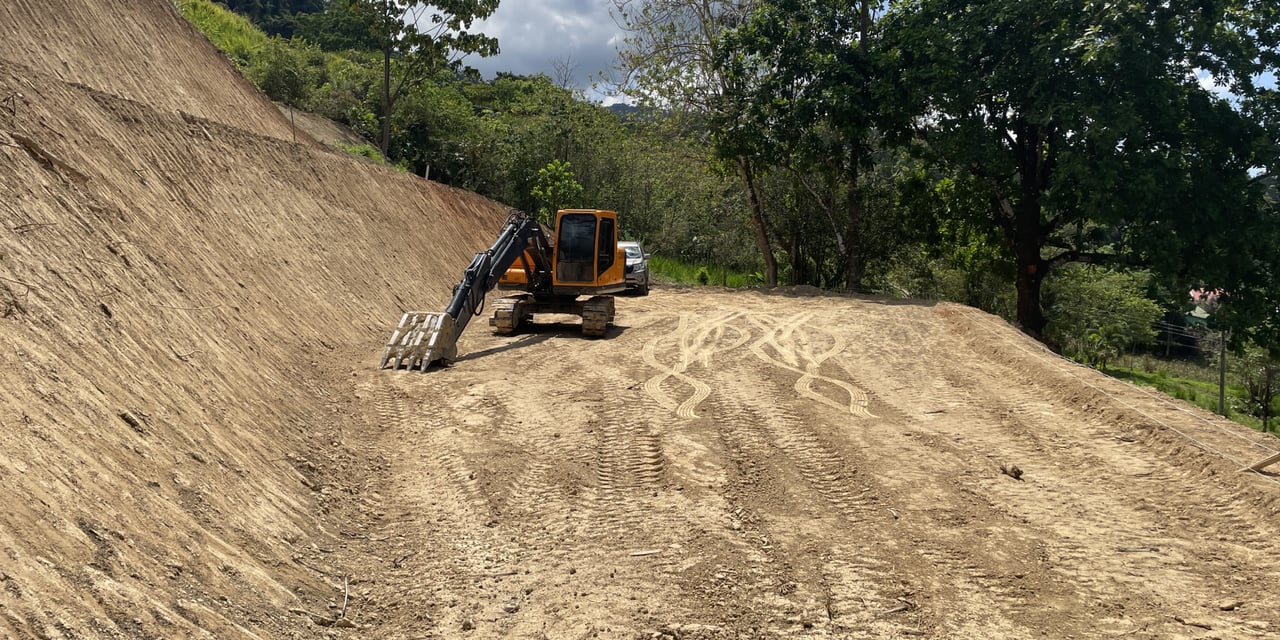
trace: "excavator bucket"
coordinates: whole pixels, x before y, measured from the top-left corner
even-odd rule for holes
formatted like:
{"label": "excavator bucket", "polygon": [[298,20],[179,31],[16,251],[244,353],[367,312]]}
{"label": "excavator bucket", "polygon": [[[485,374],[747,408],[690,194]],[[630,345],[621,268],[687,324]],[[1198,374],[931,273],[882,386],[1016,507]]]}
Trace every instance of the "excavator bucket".
{"label": "excavator bucket", "polygon": [[401,368],[425,370],[436,361],[451,361],[456,355],[456,342],[455,321],[453,317],[446,313],[409,312],[404,314],[398,326],[389,340],[379,368]]}

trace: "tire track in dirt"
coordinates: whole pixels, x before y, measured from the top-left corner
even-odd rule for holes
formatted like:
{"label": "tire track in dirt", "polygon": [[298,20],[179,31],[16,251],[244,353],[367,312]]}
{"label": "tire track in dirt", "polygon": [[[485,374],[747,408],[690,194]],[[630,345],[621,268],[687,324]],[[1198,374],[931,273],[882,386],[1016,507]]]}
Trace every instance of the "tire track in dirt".
{"label": "tire track in dirt", "polygon": [[[896,607],[894,585],[900,582],[893,574],[895,541],[882,531],[887,512],[879,507],[875,488],[859,483],[848,459],[808,429],[804,420],[782,405],[789,402],[763,391],[775,383],[757,375],[770,372],[740,357],[733,367],[721,366],[717,375],[738,378],[737,385],[722,379],[723,397],[714,402],[716,424],[736,473],[727,495],[742,528],[742,540],[750,542],[744,561],[761,556],[775,569],[747,587],[751,603],[765,619],[789,623],[775,628],[778,633],[793,633],[808,628],[863,632],[850,637],[889,637],[921,620],[915,613],[899,619],[880,619],[875,614]],[[828,550],[799,565],[787,546],[805,544],[783,523],[797,516],[795,511],[836,512],[838,520],[819,520],[805,537],[820,540]],[[783,492],[791,494],[791,512],[776,512],[778,503],[768,498]],[[808,505],[796,491],[799,485],[807,488]],[[802,486],[788,480],[792,475],[802,479]],[[780,567],[790,568],[780,576]]]}
{"label": "tire track in dirt", "polygon": [[[475,489],[501,523],[473,531],[445,531],[463,516],[432,523],[422,540],[456,559],[414,568],[418,575],[447,574],[433,600],[460,599],[488,635],[583,637],[609,624],[615,637],[643,636],[668,627],[690,637],[948,637],[1117,636],[1175,637],[1196,630],[1172,620],[1170,610],[1210,625],[1222,637],[1264,637],[1269,615],[1250,602],[1241,613],[1205,611],[1206,601],[1247,600],[1274,585],[1265,558],[1243,555],[1235,547],[1266,543],[1267,528],[1252,522],[1258,507],[1193,487],[1223,482],[1211,465],[1159,463],[1167,442],[1125,419],[1117,440],[1110,412],[1079,392],[1017,384],[1036,370],[976,339],[956,342],[929,307],[815,301],[802,315],[754,297],[740,301],[716,300],[702,316],[682,309],[614,337],[607,352],[588,342],[577,356],[548,359],[540,346],[508,351],[451,388],[492,383],[517,370],[523,378],[577,381],[589,365],[590,381],[516,391],[505,381],[491,407],[458,397],[425,400],[459,414],[442,425],[409,424],[456,440],[457,470],[432,460],[431,486],[449,482],[466,494],[470,472],[480,471]],[[868,417],[856,416],[841,388],[809,373],[840,380],[864,393]],[[466,571],[506,572],[507,567],[522,571],[478,588]],[[999,474],[995,466],[1012,461],[1024,468],[1023,483]],[[693,402],[697,389],[675,372],[704,384],[708,395]],[[1229,564],[1245,582],[1230,582]],[[441,613],[452,625],[463,614]]]}
{"label": "tire track in dirt", "polygon": [[[970,395],[970,410],[961,415],[964,424],[985,424],[991,427],[978,433],[971,429],[955,432],[944,422],[935,423],[945,433],[962,433],[967,447],[979,457],[971,462],[990,468],[1015,462],[1025,474],[1021,483],[997,475],[979,485],[995,506],[1036,528],[1055,584],[1061,589],[1070,586],[1070,597],[1082,610],[1100,602],[1114,602],[1122,598],[1142,601],[1142,609],[1153,602],[1130,590],[1144,579],[1128,575],[1119,562],[1135,563],[1142,557],[1116,552],[1118,548],[1156,547],[1170,549],[1174,541],[1147,530],[1149,519],[1113,496],[1123,495],[1122,489],[1098,478],[1082,482],[1081,470],[1096,467],[1097,458],[1054,432],[1052,414],[1046,407],[1022,395],[1014,384],[1002,386],[997,397],[980,382],[990,378],[975,375],[974,367],[960,371],[945,367],[939,375]],[[1146,577],[1183,583],[1189,576],[1177,566],[1177,556],[1168,563],[1141,567]],[[1132,631],[1132,622],[1101,616],[1095,621],[1096,629],[1118,634]]]}
{"label": "tire track in dirt", "polygon": [[[977,344],[973,338],[963,341],[974,353],[974,358],[987,358],[1008,375],[1030,380],[1030,385],[1015,388],[1021,406],[1053,404],[1062,407],[1058,412],[1070,415],[1075,423],[1086,425],[1086,434],[1094,437],[1082,443],[1073,443],[1065,452],[1082,456],[1081,450],[1088,450],[1086,463],[1120,460],[1128,462],[1127,466],[1144,469],[1144,475],[1159,474],[1171,488],[1183,491],[1180,496],[1219,516],[1229,524],[1221,530],[1205,530],[1206,535],[1229,535],[1230,539],[1242,539],[1257,550],[1273,554],[1280,529],[1270,518],[1259,516],[1249,503],[1234,498],[1253,492],[1240,480],[1248,477],[1229,473],[1215,482],[1208,481],[1218,476],[1215,469],[1222,466],[1222,460],[1209,452],[1198,451],[1189,456],[1183,451],[1190,443],[1152,441],[1156,450],[1154,456],[1142,452],[1136,444],[1148,444],[1134,428],[1151,430],[1144,422],[1153,418],[1133,413],[1139,409],[1127,407],[1107,408],[1118,400],[1100,389],[1084,393],[1085,409],[1076,408],[1082,397],[1076,392],[1084,383],[1063,368],[1075,365],[1065,362],[1033,362],[1038,358],[1057,358],[1047,354],[1039,356],[1006,348],[1006,339],[991,343]],[[1249,438],[1242,438],[1250,444],[1258,444]]]}
{"label": "tire track in dirt", "polygon": [[[1015,598],[1018,578],[995,568],[1001,566],[1001,559],[973,543],[980,541],[967,534],[948,540],[931,533],[933,526],[946,530],[956,525],[945,521],[951,515],[941,510],[897,522],[897,512],[883,500],[883,488],[875,488],[869,497],[863,489],[855,495],[850,492],[848,477],[841,477],[839,461],[847,446],[831,447],[809,427],[824,424],[825,413],[801,420],[771,407],[761,410],[763,424],[782,427],[770,436],[774,445],[788,450],[798,472],[820,497],[848,522],[865,518],[868,525],[850,545],[875,541],[871,549],[895,549],[901,540],[911,548],[892,552],[881,558],[862,556],[855,569],[869,574],[843,581],[830,576],[824,578],[827,601],[838,610],[842,607],[870,615],[903,607],[896,598],[914,590],[922,593],[911,602],[946,602],[944,610],[925,604],[909,618],[914,625],[926,622],[966,633],[983,634],[994,631],[1012,638],[1030,633],[1022,623],[1029,609],[1024,598]],[[805,344],[814,340],[798,333],[803,325],[815,319],[796,316],[766,328],[776,336],[769,346],[779,352],[778,357],[761,357],[765,342],[757,342],[752,350],[757,359],[781,369],[799,372],[785,365],[787,351],[794,351],[797,363],[801,358],[816,359]],[[920,471],[920,459],[945,461],[951,457],[945,452],[929,447],[898,454],[902,464],[892,467],[895,473],[900,469],[913,469],[919,485],[931,487],[936,495],[963,503],[954,487],[934,488],[947,469],[924,465]],[[875,574],[876,567],[916,568],[908,575],[937,575],[930,583],[916,583],[895,594],[884,586],[906,582]],[[848,593],[849,585],[878,584],[878,598],[884,609],[868,614],[866,602],[876,601],[876,596],[856,588]],[[1029,555],[1025,541],[1012,540],[1022,556]],[[882,537],[887,523],[898,535],[887,539]],[[862,423],[854,433],[861,433],[879,422]],[[981,615],[984,621],[975,627],[970,620],[973,615]],[[855,412],[844,405],[836,405],[846,416]],[[863,637],[885,637],[884,632],[874,632]],[[835,568],[830,572],[835,576],[848,569]],[[882,464],[877,469],[882,472],[889,468]]]}
{"label": "tire track in dirt", "polygon": [[[849,344],[840,333],[824,330],[808,322],[805,328],[810,330],[807,335],[810,339],[798,343],[797,352],[806,361],[804,374],[795,384],[796,391],[803,396],[826,404],[831,400],[812,389],[814,382],[823,382],[838,386],[848,393],[850,399],[849,410],[853,415],[864,418],[876,418],[869,410],[870,398],[862,388],[847,381],[821,375],[823,363],[844,351]],[[808,346],[814,334],[823,334],[830,338],[831,346],[824,351],[815,354]],[[842,408],[836,404],[831,404],[836,409]]]}
{"label": "tire track in dirt", "polygon": [[[685,373],[692,364],[699,363],[705,368],[710,366],[711,359],[717,352],[730,351],[739,347],[749,339],[749,335],[741,328],[731,325],[731,321],[740,316],[743,312],[731,312],[704,320],[698,324],[691,324],[688,314],[682,314],[675,333],[671,336],[659,335],[646,342],[642,351],[645,363],[661,371],[644,382],[644,390],[665,408],[674,409],[677,416],[687,419],[696,419],[695,408],[708,398],[713,390],[705,381]],[[662,389],[662,383],[673,376],[695,389],[693,395],[679,403],[669,394]],[[673,365],[662,364],[658,355],[659,343],[669,337],[674,338],[678,351],[679,361]],[[727,330],[736,333],[737,337],[726,344],[720,344]]]}
{"label": "tire track in dirt", "polygon": [[371,608],[383,616],[412,616],[428,627],[457,628],[482,608],[472,605],[455,608],[440,607],[440,602],[476,602],[477,578],[517,563],[523,552],[521,545],[490,526],[498,510],[477,481],[476,471],[461,448],[470,436],[457,416],[471,415],[456,408],[458,404],[474,407],[476,398],[455,398],[441,391],[424,375],[378,372],[362,387],[364,396],[372,399],[375,416],[384,426],[382,448],[391,454],[393,474],[388,496],[403,512],[383,523],[378,531],[370,531],[370,538],[384,541],[370,551],[385,573],[383,581],[374,584],[369,597],[376,599]]}
{"label": "tire track in dirt", "polygon": [[634,407],[620,400],[628,396],[622,386],[612,380],[604,387],[606,400],[600,404],[594,486],[588,492],[591,519],[597,527],[596,535],[605,539],[639,541],[648,538],[652,533],[651,529],[676,523],[664,518],[665,512],[653,510],[652,499],[661,488],[666,466],[660,434],[652,430],[647,420],[637,418]]}
{"label": "tire track in dirt", "polygon": [[[727,599],[738,610],[749,612],[751,625],[776,633],[795,632],[797,624],[788,624],[807,601],[825,599],[821,583],[790,565],[784,544],[774,532],[778,527],[773,521],[773,513],[764,510],[768,495],[779,490],[778,472],[767,463],[773,460],[771,447],[757,417],[747,408],[727,398],[717,398],[714,403],[719,435],[729,460],[732,473],[724,494],[730,509],[731,528],[739,534],[733,546],[722,550],[721,565],[762,569],[748,572],[746,581],[735,588]],[[705,580],[697,576],[698,583]]]}
{"label": "tire track in dirt", "polygon": [[[889,336],[882,336],[875,342],[859,340],[858,328],[882,327],[876,316],[884,307],[858,309],[859,324],[849,330],[848,341],[859,348],[832,359],[833,364],[845,371],[855,370],[876,380],[878,401],[884,403],[883,419],[861,422],[856,430],[845,431],[867,459],[874,455],[873,473],[879,485],[892,488],[893,503],[883,504],[903,519],[894,525],[902,540],[912,542],[913,559],[898,559],[898,565],[926,567],[913,575],[934,575],[920,597],[925,602],[946,602],[945,611],[928,608],[934,623],[956,634],[994,634],[1009,637],[1025,636],[1032,627],[1026,626],[1044,606],[1071,592],[1071,585],[1038,569],[1039,548],[1032,537],[981,497],[981,487],[968,477],[972,468],[995,468],[988,458],[977,460],[967,451],[964,431],[938,438],[932,424],[973,399],[968,392],[932,379],[937,374],[921,368],[920,346],[933,342],[928,330],[898,316]],[[833,332],[845,329],[839,317],[816,319]],[[973,612],[984,612],[982,624],[973,624]],[[928,383],[927,394],[914,391],[923,381]]]}
{"label": "tire track in dirt", "polygon": [[518,446],[525,452],[524,469],[513,480],[502,498],[504,519],[513,519],[532,525],[532,529],[545,531],[550,538],[563,541],[570,535],[571,526],[568,514],[575,504],[571,500],[571,495],[566,495],[573,488],[566,485],[559,470],[565,457],[563,442],[555,437],[536,432],[519,434],[514,438]]}
{"label": "tire track in dirt", "polygon": [[[573,536],[572,514],[580,507],[580,490],[583,479],[577,469],[566,469],[565,460],[573,460],[587,454],[591,446],[584,427],[592,413],[583,409],[572,391],[562,388],[545,389],[519,384],[505,385],[502,393],[495,396],[501,404],[502,417],[489,426],[494,438],[508,453],[503,458],[510,470],[505,481],[495,487],[492,499],[501,505],[504,521],[519,524],[533,540],[550,540],[559,545]],[[549,357],[540,348],[522,350],[507,367],[520,371],[524,380],[572,379],[578,372],[569,369],[564,361]]]}
{"label": "tire track in dirt", "polygon": [[[860,418],[875,418],[868,410],[869,398],[865,391],[844,380],[823,375],[820,371],[824,362],[845,349],[848,345],[835,334],[828,334],[833,342],[832,348],[815,355],[791,338],[799,331],[805,338],[804,342],[811,342],[812,332],[809,325],[815,315],[812,311],[794,315],[788,319],[775,322],[773,318],[762,314],[752,314],[748,318],[762,330],[763,336],[751,345],[751,351],[764,361],[783,369],[798,373],[802,376],[794,383],[795,390],[801,395],[842,412],[846,411]],[[849,397],[847,406],[812,389],[813,382],[822,382],[841,388]],[[765,349],[765,345],[771,346],[778,356],[770,355]],[[780,340],[788,342],[785,346]]]}

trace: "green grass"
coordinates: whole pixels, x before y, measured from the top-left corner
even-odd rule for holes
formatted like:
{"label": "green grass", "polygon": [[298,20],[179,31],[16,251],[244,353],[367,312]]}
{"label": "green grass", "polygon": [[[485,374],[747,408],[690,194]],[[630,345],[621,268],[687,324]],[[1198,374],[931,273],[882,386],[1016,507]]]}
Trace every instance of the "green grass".
{"label": "green grass", "polygon": [[714,266],[688,263],[676,259],[660,256],[652,256],[649,262],[650,271],[658,279],[669,282],[691,285],[705,285],[724,286],[732,288],[743,288],[759,284],[761,279],[756,275],[738,272]]}
{"label": "green grass", "polygon": [[[1195,377],[1183,377],[1170,374],[1161,367],[1153,371],[1117,366],[1103,367],[1102,372],[1113,377],[1156,389],[1172,397],[1189,402],[1213,413],[1218,413],[1218,385],[1216,381],[1217,371],[1208,367],[1198,367],[1193,364],[1158,360],[1154,358],[1150,361],[1179,368],[1181,373],[1189,374]],[[1227,418],[1260,431],[1263,424],[1260,419],[1236,410],[1235,406],[1242,406],[1247,396],[1243,388],[1228,384],[1226,391]]]}
{"label": "green grass", "polygon": [[180,0],[179,8],[184,17],[207,37],[237,65],[242,68],[249,66],[253,57],[264,50],[268,43],[268,37],[249,20],[209,0]]}
{"label": "green grass", "polygon": [[381,154],[378,148],[368,143],[357,145],[347,145],[343,144],[339,145],[341,149],[351,154],[367,158],[384,165],[388,165],[387,161]]}

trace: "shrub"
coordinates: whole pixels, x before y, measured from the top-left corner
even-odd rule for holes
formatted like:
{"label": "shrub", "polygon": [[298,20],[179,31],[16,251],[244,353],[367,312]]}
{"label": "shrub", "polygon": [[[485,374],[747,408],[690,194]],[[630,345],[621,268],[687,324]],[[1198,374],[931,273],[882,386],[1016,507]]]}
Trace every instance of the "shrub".
{"label": "shrub", "polygon": [[341,145],[343,150],[352,154],[370,159],[380,164],[386,165],[387,161],[381,154],[377,147],[370,144],[362,144],[360,145]]}
{"label": "shrub", "polygon": [[1151,344],[1155,337],[1154,324],[1161,315],[1160,307],[1144,295],[1149,276],[1146,272],[1117,272],[1091,266],[1066,267],[1054,274],[1046,284],[1046,295],[1050,320],[1046,333],[1050,340],[1061,345],[1068,355],[1089,364],[1102,367],[1132,346]]}

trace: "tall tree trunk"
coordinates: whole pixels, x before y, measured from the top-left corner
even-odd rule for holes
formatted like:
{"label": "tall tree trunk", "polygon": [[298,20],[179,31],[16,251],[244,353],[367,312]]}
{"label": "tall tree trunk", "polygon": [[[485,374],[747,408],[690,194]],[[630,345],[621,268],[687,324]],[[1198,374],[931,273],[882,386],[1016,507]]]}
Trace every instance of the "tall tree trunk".
{"label": "tall tree trunk", "polygon": [[1049,263],[1040,256],[1044,240],[1041,224],[1041,207],[1038,191],[1033,184],[1023,188],[1022,200],[1018,204],[1014,219],[1012,244],[1017,268],[1016,286],[1017,294],[1017,322],[1025,332],[1039,339],[1043,337],[1043,330],[1047,322],[1041,307],[1041,284],[1049,269]]}
{"label": "tall tree trunk", "polygon": [[865,269],[865,259],[860,227],[864,212],[863,192],[858,180],[858,170],[856,164],[848,172],[849,183],[846,198],[846,212],[847,216],[845,236],[846,242],[845,287],[851,291],[860,291],[862,287],[862,280]]}
{"label": "tall tree trunk", "polygon": [[391,129],[391,60],[392,52],[390,48],[384,48],[383,80],[382,93],[382,108],[380,150],[384,160],[388,159],[390,133]]}
{"label": "tall tree trunk", "polygon": [[791,263],[791,285],[801,284],[805,272],[799,239],[799,234],[794,232],[784,240],[784,248],[787,252]]}
{"label": "tall tree trunk", "polygon": [[[1042,151],[1045,133],[1035,126],[1020,121],[1017,126],[1017,152],[1020,164],[1019,173],[1021,192],[1016,211],[1012,213],[1012,246],[1018,271],[1016,280],[1017,300],[1017,321],[1022,330],[1040,340],[1047,322],[1041,306],[1041,285],[1051,265],[1041,257],[1046,234],[1042,221],[1042,196],[1048,183],[1051,168]],[[1003,208],[1007,211],[1011,208],[1006,201]]]}
{"label": "tall tree trunk", "polygon": [[747,191],[750,209],[750,220],[756,234],[756,240],[764,262],[766,286],[771,288],[777,286],[777,266],[766,230],[764,215],[756,187],[753,172],[748,159],[744,156],[738,156],[737,163]]}
{"label": "tall tree trunk", "polygon": [[1027,333],[1037,338],[1042,338],[1044,328],[1047,323],[1040,305],[1041,287],[1043,276],[1043,271],[1046,264],[1043,260],[1025,262],[1019,258],[1018,263],[1018,274],[1016,282],[1017,298],[1017,321],[1020,327]]}

